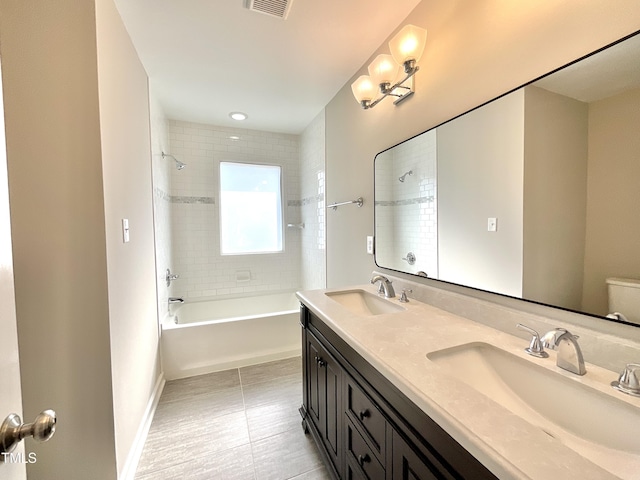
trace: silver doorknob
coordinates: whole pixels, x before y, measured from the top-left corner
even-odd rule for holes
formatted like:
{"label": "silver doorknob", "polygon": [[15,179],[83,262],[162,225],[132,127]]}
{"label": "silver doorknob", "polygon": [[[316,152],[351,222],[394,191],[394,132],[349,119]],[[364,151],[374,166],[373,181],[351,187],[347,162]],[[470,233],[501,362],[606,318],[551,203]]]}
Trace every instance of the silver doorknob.
{"label": "silver doorknob", "polygon": [[11,452],[22,439],[31,436],[36,440],[42,442],[49,440],[55,433],[57,419],[56,414],[53,410],[48,409],[37,415],[33,423],[23,424],[20,418],[17,414],[12,414],[8,415],[0,426],[0,454]]}

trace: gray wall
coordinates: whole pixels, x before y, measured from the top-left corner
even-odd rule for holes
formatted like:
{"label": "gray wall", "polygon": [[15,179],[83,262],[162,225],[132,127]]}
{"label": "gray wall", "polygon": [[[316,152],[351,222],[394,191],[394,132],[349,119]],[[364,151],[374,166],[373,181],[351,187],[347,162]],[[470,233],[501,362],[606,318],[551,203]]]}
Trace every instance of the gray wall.
{"label": "gray wall", "polygon": [[[640,235],[640,216],[637,208],[640,203],[640,160],[640,88],[589,104],[589,147],[587,201],[587,238],[585,258],[585,275],[583,297],[583,308],[607,314],[607,293],[605,279],[609,276],[638,278],[640,270],[640,250],[638,246]],[[613,151],[605,147],[610,144],[627,146]]]}
{"label": "gray wall", "polygon": [[[524,91],[517,91],[456,120],[437,128],[438,172],[438,209],[439,279],[516,296],[522,293],[523,220],[524,118]],[[490,217],[497,219],[497,232],[488,232],[488,221]]]}
{"label": "gray wall", "polygon": [[[18,326],[24,413],[29,420],[46,407],[57,411],[60,425],[54,438],[45,445],[28,441],[26,450],[37,454],[37,462],[28,466],[28,478],[114,479],[124,470],[159,374],[157,317],[152,217],[148,90],[146,76],[111,0],[90,2],[1,0],[0,5],[0,41],[2,58]],[[121,218],[130,219],[131,243],[122,243]]]}
{"label": "gray wall", "polygon": [[585,103],[535,87],[530,86],[525,89],[524,188],[524,220],[523,297],[578,310],[581,308],[586,220],[586,212],[588,107]]}

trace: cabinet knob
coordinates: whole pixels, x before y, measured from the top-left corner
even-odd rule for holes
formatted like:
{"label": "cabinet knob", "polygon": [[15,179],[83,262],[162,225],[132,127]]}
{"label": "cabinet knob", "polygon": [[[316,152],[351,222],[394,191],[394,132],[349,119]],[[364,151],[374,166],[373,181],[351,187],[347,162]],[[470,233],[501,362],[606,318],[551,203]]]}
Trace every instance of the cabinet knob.
{"label": "cabinet knob", "polygon": [[323,367],[327,364],[326,363],[322,358],[319,358],[318,362],[318,366]]}
{"label": "cabinet knob", "polygon": [[364,410],[359,412],[359,417],[361,421],[370,416],[370,413],[368,409],[366,409]]}
{"label": "cabinet knob", "polygon": [[363,455],[358,455],[358,462],[361,467],[365,464],[364,463],[370,462],[371,459],[370,458],[368,454]]}

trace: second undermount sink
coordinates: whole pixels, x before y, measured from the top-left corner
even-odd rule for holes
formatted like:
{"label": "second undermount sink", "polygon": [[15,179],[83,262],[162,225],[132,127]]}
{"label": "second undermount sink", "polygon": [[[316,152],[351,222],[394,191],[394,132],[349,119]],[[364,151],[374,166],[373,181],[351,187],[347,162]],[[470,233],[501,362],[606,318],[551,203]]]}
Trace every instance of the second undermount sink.
{"label": "second undermount sink", "polygon": [[329,297],[340,304],[352,313],[359,315],[367,316],[391,313],[398,312],[406,309],[388,300],[361,289],[330,292],[324,293]]}
{"label": "second undermount sink", "polygon": [[[426,354],[429,359],[447,369],[450,375],[462,381],[548,434],[589,459],[624,478],[629,478],[627,469],[630,463],[640,468],[640,408],[616,398],[615,392],[609,395],[583,384],[578,380],[548,369],[489,344],[477,342],[462,345]],[[606,448],[607,455],[601,455]]]}

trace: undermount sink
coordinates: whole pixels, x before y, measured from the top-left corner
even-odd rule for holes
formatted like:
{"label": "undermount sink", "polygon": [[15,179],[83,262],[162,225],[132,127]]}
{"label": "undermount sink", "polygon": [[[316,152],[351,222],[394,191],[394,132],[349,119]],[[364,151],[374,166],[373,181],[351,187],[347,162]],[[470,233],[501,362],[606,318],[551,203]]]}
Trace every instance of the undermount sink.
{"label": "undermount sink", "polygon": [[[462,345],[426,354],[428,359],[448,369],[449,374],[467,384],[556,439],[583,456],[624,478],[634,478],[629,466],[640,467],[640,409],[615,397],[615,392],[609,395],[581,383],[578,378],[574,379],[548,369],[489,344],[477,342]],[[543,359],[539,361],[553,361],[550,359]]]}
{"label": "undermount sink", "polygon": [[359,289],[351,290],[331,292],[326,292],[325,294],[354,314],[367,316],[391,313],[406,310],[399,305],[364,290]]}

